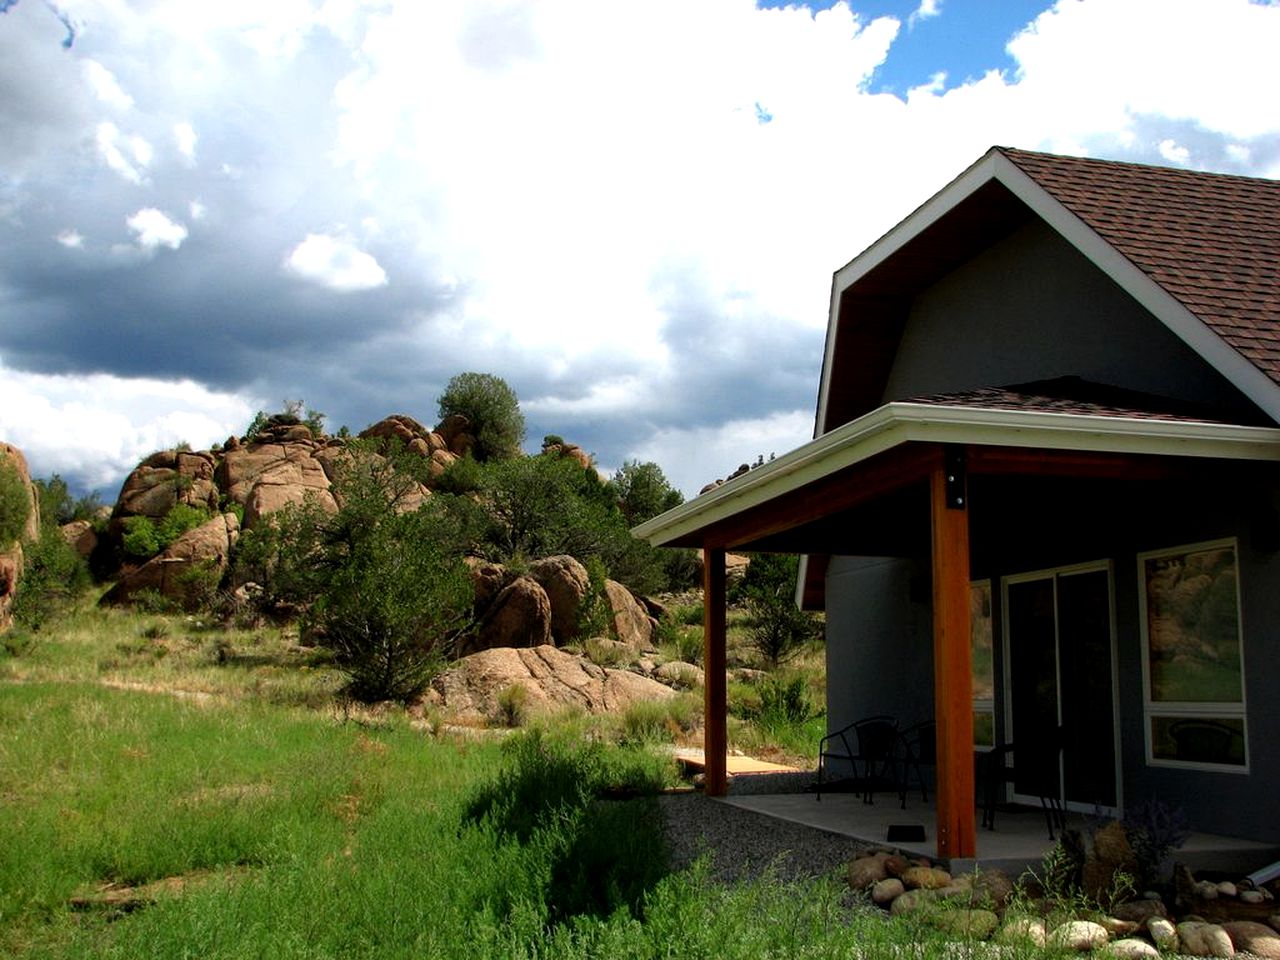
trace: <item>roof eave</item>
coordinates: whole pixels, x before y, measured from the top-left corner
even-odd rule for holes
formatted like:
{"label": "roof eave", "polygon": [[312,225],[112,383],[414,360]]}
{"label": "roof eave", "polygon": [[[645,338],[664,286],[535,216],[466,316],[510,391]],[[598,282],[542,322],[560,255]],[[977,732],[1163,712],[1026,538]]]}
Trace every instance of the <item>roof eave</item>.
{"label": "roof eave", "polygon": [[901,444],[912,442],[1280,462],[1280,429],[1205,422],[966,407],[902,402],[888,404],[829,432],[779,458],[634,528],[631,533],[655,546],[668,545],[751,508],[777,498]]}

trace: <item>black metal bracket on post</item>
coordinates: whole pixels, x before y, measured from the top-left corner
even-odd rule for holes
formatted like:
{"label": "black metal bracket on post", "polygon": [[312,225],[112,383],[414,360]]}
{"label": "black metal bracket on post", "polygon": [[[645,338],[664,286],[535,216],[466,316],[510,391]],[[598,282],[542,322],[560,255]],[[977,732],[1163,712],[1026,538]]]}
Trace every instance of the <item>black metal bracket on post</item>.
{"label": "black metal bracket on post", "polygon": [[965,449],[963,445],[946,445],[944,449],[944,467],[946,504],[948,509],[961,510],[966,509],[967,503]]}

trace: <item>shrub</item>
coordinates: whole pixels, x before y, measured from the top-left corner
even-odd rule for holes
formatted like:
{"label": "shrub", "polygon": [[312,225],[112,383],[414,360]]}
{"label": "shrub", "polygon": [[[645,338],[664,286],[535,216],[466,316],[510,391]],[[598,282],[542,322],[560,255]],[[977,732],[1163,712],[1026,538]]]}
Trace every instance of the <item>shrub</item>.
{"label": "shrub", "polygon": [[321,548],[332,552],[338,545],[342,563],[333,564],[310,616],[319,642],[333,651],[336,665],[348,676],[350,694],[363,701],[407,700],[422,690],[451,653],[458,636],[469,624],[473,590],[470,575],[460,559],[443,554],[422,515],[387,512],[376,522],[359,532],[353,541]]}
{"label": "shrub", "polygon": [[165,516],[157,520],[141,515],[125,518],[123,524],[122,547],[127,555],[138,560],[150,559],[166,549],[184,533],[201,525],[214,516],[209,510],[177,502]]}
{"label": "shrub", "polygon": [[811,614],[799,610],[794,601],[794,596],[799,559],[793,555],[755,554],[741,585],[748,612],[747,629],[753,646],[768,665],[774,667],[797,652],[806,643],[820,634],[820,621]]}
{"label": "shrub", "polygon": [[29,518],[32,505],[28,489],[17,467],[6,458],[0,455],[0,549],[7,547],[22,536]]}
{"label": "shrub", "polygon": [[70,605],[77,595],[89,585],[90,579],[87,567],[82,558],[66,541],[57,527],[43,527],[39,538],[25,547],[23,574],[14,597],[13,615],[16,623],[32,631],[38,631],[61,615]]}
{"label": "shrub", "polygon": [[758,688],[760,697],[759,720],[766,725],[785,723],[802,723],[816,714],[807,692],[804,676],[797,675],[789,681],[771,677],[765,680]]}
{"label": "shrub", "polygon": [[513,458],[519,456],[525,435],[525,424],[515,392],[504,380],[491,374],[472,372],[456,374],[450,381],[438,401],[438,411],[441,419],[457,414],[463,415],[470,421],[472,434],[475,438],[474,455],[478,461]]}
{"label": "shrub", "polygon": [[528,716],[528,688],[518,684],[511,684],[500,691],[496,699],[500,722],[509,729],[523,726]]}

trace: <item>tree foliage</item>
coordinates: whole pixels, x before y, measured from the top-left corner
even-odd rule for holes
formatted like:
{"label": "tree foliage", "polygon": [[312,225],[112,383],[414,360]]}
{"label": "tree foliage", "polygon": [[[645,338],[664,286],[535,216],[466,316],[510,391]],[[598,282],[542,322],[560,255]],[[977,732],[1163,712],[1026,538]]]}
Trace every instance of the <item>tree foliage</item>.
{"label": "tree foliage", "polygon": [[672,488],[659,465],[653,462],[640,462],[636,460],[627,460],[617,471],[611,479],[609,485],[628,524],[634,526],[675,507],[684,502],[683,494]]}
{"label": "tree foliage", "polygon": [[741,593],[748,609],[748,630],[751,641],[762,658],[772,667],[794,655],[804,644],[820,635],[821,623],[816,616],[799,609],[794,600],[798,573],[798,556],[782,554],[754,554],[741,586]]}
{"label": "tree foliage", "polygon": [[35,633],[63,613],[78,594],[89,585],[90,579],[87,566],[81,557],[67,542],[56,525],[42,525],[40,537],[25,546],[23,571],[14,599],[13,612],[15,623]]}
{"label": "tree foliage", "polygon": [[463,415],[470,421],[472,433],[476,440],[473,452],[476,460],[482,462],[516,457],[520,455],[525,433],[525,423],[515,391],[501,378],[491,374],[474,372],[465,372],[456,375],[450,380],[438,401],[438,413],[441,420],[455,414]]}
{"label": "tree foliage", "polygon": [[0,549],[4,549],[21,538],[25,530],[32,506],[29,491],[17,467],[7,457],[0,455]]}

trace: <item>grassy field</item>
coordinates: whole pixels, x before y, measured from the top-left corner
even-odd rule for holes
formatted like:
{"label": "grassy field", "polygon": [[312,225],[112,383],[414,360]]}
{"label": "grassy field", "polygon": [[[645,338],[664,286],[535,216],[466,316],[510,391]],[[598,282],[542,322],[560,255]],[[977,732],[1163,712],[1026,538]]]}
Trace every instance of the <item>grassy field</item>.
{"label": "grassy field", "polygon": [[190,620],[84,609],[55,634],[18,656],[0,656],[0,957],[164,957],[841,957],[896,952],[919,941],[919,932],[853,903],[836,880],[797,886],[766,879],[728,889],[712,883],[705,868],[673,873],[668,867],[655,792],[673,779],[671,762],[636,738],[624,746],[577,721],[506,736],[451,736],[395,711],[354,710],[336,698],[338,680],[320,657],[282,632],[224,633]]}

